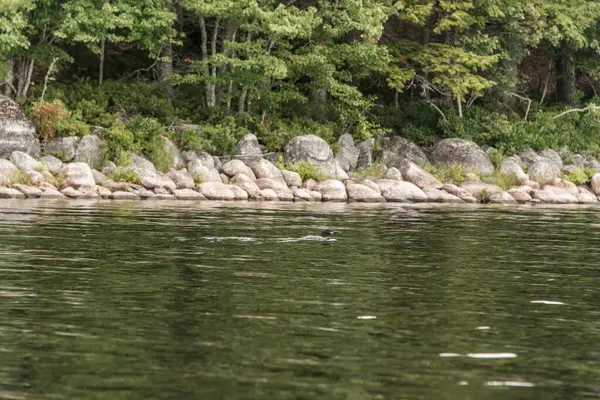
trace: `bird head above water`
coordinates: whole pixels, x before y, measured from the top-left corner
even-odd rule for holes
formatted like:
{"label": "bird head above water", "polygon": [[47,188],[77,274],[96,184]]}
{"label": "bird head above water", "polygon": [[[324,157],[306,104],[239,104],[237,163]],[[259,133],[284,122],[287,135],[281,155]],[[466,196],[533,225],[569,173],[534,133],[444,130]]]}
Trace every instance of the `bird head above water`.
{"label": "bird head above water", "polygon": [[321,236],[326,238],[334,235],[335,234],[339,234],[342,232],[330,229],[326,229],[321,232]]}

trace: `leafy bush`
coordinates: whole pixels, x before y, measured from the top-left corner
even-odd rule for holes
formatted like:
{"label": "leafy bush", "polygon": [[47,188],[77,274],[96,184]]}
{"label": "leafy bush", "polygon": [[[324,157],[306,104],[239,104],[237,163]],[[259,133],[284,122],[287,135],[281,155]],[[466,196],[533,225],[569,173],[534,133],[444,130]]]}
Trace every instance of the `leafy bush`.
{"label": "leafy bush", "polygon": [[128,167],[121,167],[116,168],[112,173],[108,175],[108,178],[115,182],[123,182],[137,184],[141,184],[141,178],[137,172]]}
{"label": "leafy bush", "polygon": [[108,129],[101,131],[101,134],[106,140],[105,154],[107,159],[112,160],[118,165],[125,165],[131,162],[131,153],[137,153],[140,149],[136,143],[134,134],[124,124],[115,124]]}
{"label": "leafy bush", "polygon": [[297,172],[300,176],[303,182],[312,179],[317,181],[321,181],[326,180],[330,178],[321,173],[318,168],[314,164],[307,162],[303,161],[290,165],[284,164],[281,158],[276,164],[277,168],[295,172]]}
{"label": "leafy bush", "polygon": [[266,151],[271,152],[281,151],[291,138],[304,135],[311,134],[318,136],[330,144],[335,143],[335,125],[330,123],[319,123],[315,121],[307,119],[286,121],[278,119],[267,123],[258,127],[258,139],[264,144]]}
{"label": "leafy bush", "polygon": [[225,118],[222,123],[214,125],[207,124],[196,130],[192,129],[182,132],[174,132],[169,135],[182,149],[204,151],[216,155],[230,155],[234,154],[236,145],[240,138],[250,132],[243,127],[239,126],[235,119],[231,118]]}
{"label": "leafy bush", "polygon": [[575,184],[578,185],[588,184],[596,173],[596,170],[593,168],[586,167],[582,168],[578,168],[574,170],[567,174],[562,173],[562,178]]}
{"label": "leafy bush", "polygon": [[38,134],[41,139],[47,139],[56,135],[65,136],[74,136],[72,135],[82,136],[88,134],[90,130],[90,126],[86,123],[82,121],[82,116],[80,112],[72,112],[67,109],[62,101],[58,100],[54,100],[51,102],[38,102],[33,104],[32,109],[32,116],[36,124]]}
{"label": "leafy bush", "polygon": [[64,189],[66,186],[64,179],[61,175],[55,174],[50,175],[45,177],[45,181],[50,184],[57,188],[59,190]]}

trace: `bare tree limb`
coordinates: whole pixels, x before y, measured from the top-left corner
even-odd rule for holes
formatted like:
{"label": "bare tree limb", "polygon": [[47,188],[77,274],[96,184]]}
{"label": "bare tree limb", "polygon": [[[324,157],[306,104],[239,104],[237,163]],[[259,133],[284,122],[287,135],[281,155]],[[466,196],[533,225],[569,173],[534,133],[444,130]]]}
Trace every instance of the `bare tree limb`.
{"label": "bare tree limb", "polygon": [[447,119],[445,115],[440,108],[433,103],[434,102],[429,101],[428,104],[432,106],[432,107],[438,111],[444,120],[448,120]]}
{"label": "bare tree limb", "polygon": [[557,119],[565,115],[575,112],[580,112],[595,111],[600,110],[600,106],[592,105],[589,106],[584,108],[579,109],[577,108],[567,110],[553,117],[553,119]]}
{"label": "bare tree limb", "polygon": [[512,92],[506,92],[507,95],[515,97],[524,101],[527,101],[528,103],[527,109],[524,117],[524,121],[528,119],[528,114],[529,114],[532,103],[532,100],[528,98],[524,97]]}

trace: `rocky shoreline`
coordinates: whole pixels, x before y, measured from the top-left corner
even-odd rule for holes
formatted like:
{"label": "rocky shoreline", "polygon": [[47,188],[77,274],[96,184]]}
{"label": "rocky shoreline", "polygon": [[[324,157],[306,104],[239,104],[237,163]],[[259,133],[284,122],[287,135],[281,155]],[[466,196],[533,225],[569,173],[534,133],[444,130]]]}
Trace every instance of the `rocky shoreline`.
{"label": "rocky shoreline", "polygon": [[[39,142],[33,125],[12,101],[4,98],[0,107],[0,199],[82,199],[145,200],[305,201],[310,202],[484,203],[501,204],[545,203],[550,204],[597,204],[600,191],[600,163],[581,156],[549,150],[538,152],[528,150],[504,159],[495,168],[488,153],[474,143],[459,139],[443,139],[428,152],[398,135],[389,137],[377,145],[372,138],[356,145],[350,135],[342,135],[338,141],[336,154],[323,139],[311,134],[292,138],[282,154],[263,154],[257,138],[251,134],[244,136],[237,145],[235,157],[216,157],[200,151],[180,151],[174,143],[163,137],[169,158],[169,171],[161,172],[147,159],[140,155],[133,155],[130,165],[118,167],[104,158],[104,143],[101,136],[93,133],[83,137],[58,137]],[[426,169],[459,167],[461,184],[446,183]],[[577,185],[560,177],[583,168],[594,172],[589,185]],[[497,172],[512,178],[515,184],[504,189],[486,179]],[[307,167],[317,179],[307,178]]]}

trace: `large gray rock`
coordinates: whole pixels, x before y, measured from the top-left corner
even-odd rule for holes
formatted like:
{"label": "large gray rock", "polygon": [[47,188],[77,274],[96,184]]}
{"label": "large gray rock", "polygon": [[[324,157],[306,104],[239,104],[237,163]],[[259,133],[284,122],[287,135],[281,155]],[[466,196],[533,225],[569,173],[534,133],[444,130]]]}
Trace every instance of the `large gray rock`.
{"label": "large gray rock", "polygon": [[490,194],[489,201],[490,203],[495,204],[512,204],[517,203],[517,201],[512,195],[507,192],[498,192],[500,193],[495,193],[491,195]]}
{"label": "large gray rock", "polygon": [[588,204],[597,203],[598,201],[597,196],[588,189],[585,187],[579,187],[579,193],[575,196],[580,204]]}
{"label": "large gray rock", "polygon": [[176,189],[173,191],[173,195],[179,200],[206,200],[206,198],[201,194],[189,188],[183,188],[181,189]]}
{"label": "large gray rock", "polygon": [[205,182],[200,184],[198,190],[203,196],[210,200],[235,200],[235,195],[228,185],[224,184],[220,182]]}
{"label": "large gray rock", "polygon": [[434,188],[426,188],[422,190],[427,196],[429,202],[450,203],[464,203],[464,201],[459,197],[442,190]]}
{"label": "large gray rock", "polygon": [[548,160],[556,166],[559,170],[562,169],[563,165],[562,159],[560,155],[555,151],[550,149],[545,149],[538,153],[540,157],[544,158],[544,159]]}
{"label": "large gray rock", "polygon": [[492,174],[494,167],[489,157],[479,146],[472,142],[460,139],[444,139],[436,144],[433,149],[431,154],[432,162],[436,165],[443,165],[447,166],[458,165],[462,167],[465,171],[476,171],[482,174]]}
{"label": "large gray rock", "polygon": [[595,173],[597,174],[594,174],[591,180],[591,186],[593,193],[597,195],[597,196],[600,195],[600,173]]}
{"label": "large gray rock", "polygon": [[530,166],[532,164],[537,161],[541,159],[543,157],[540,157],[536,151],[532,149],[527,149],[522,151],[518,154],[518,156],[523,163],[522,165]]}
{"label": "large gray rock", "polygon": [[[180,171],[172,169],[168,171],[167,175],[176,185],[177,189],[193,189],[195,185],[193,177],[186,169]],[[176,198],[178,196],[175,194]]]}
{"label": "large gray rock", "polygon": [[245,162],[250,162],[257,159],[262,158],[262,150],[259,144],[257,137],[253,134],[248,134],[243,137],[239,141],[236,146],[236,158],[237,158]]}
{"label": "large gray rock", "polygon": [[5,176],[9,178],[15,173],[19,170],[18,169],[11,161],[4,159],[0,159],[0,174]]}
{"label": "large gray rock", "polygon": [[26,153],[19,151],[13,151],[10,156],[10,161],[18,168],[23,171],[34,170],[43,170],[43,164],[32,157]]}
{"label": "large gray rock", "polygon": [[258,197],[262,200],[269,201],[277,201],[280,199],[279,198],[275,192],[271,189],[263,189],[261,192],[260,197]]}
{"label": "large gray rock", "polygon": [[60,159],[61,161],[66,162],[72,161],[75,157],[80,138],[75,136],[71,137],[60,137],[50,138],[45,141],[42,145],[44,153],[47,154],[52,155]]}
{"label": "large gray rock", "polygon": [[172,168],[177,169],[181,169],[186,166],[186,162],[181,152],[178,148],[172,141],[162,135],[161,137],[164,143],[165,149],[169,156],[169,164]]}
{"label": "large gray rock", "polygon": [[[285,160],[286,164],[291,165],[301,162],[307,162],[315,165],[320,172],[324,175],[330,177],[336,176],[336,169],[337,165],[331,148],[323,139],[315,135],[311,134],[292,138],[285,147]],[[254,171],[259,178],[260,176],[252,165]]]}
{"label": "large gray rock", "polygon": [[254,173],[257,178],[261,178],[272,179],[277,180],[283,182],[284,180],[283,176],[280,170],[272,163],[264,159],[259,159],[250,163],[250,167]]}
{"label": "large gray rock", "polygon": [[266,189],[270,189],[274,191],[280,198],[282,194],[285,195],[292,193],[284,181],[267,178],[260,178],[256,180],[256,185],[262,190]]}
{"label": "large gray rock", "polygon": [[242,189],[248,193],[249,198],[256,199],[260,198],[261,190],[255,182],[255,180],[251,178],[244,174],[238,174],[231,179],[230,183]]}
{"label": "large gray rock", "polygon": [[402,174],[399,169],[396,168],[396,167],[392,167],[387,169],[384,175],[384,178],[387,179],[399,180],[400,181],[404,180]]}
{"label": "large gray rock", "polygon": [[42,195],[42,190],[38,188],[26,185],[20,184],[15,184],[17,185],[13,185],[13,188],[18,190],[22,193],[26,195],[27,198],[38,198]]}
{"label": "large gray rock", "polygon": [[478,201],[468,190],[464,189],[452,184],[446,184],[440,189],[442,190],[457,197],[458,197],[466,203],[477,203]]}
{"label": "large gray rock", "polygon": [[542,185],[551,182],[555,178],[560,176],[561,168],[554,162],[547,159],[540,159],[532,163],[528,170],[528,174],[531,180],[535,181]]}
{"label": "large gray rock", "polygon": [[422,189],[428,188],[432,188],[439,189],[444,185],[440,182],[432,175],[416,164],[410,161],[405,159],[399,163],[399,167],[401,174],[405,181],[411,182],[417,186]]}
{"label": "large gray rock", "polygon": [[176,184],[166,174],[159,172],[155,170],[145,169],[136,169],[135,171],[137,172],[141,180],[141,185],[147,189],[163,188],[167,190],[172,191],[176,188]]}
{"label": "large gray rock", "polygon": [[187,160],[188,163],[192,161],[197,160],[203,165],[208,168],[216,168],[214,157],[209,154],[205,152],[201,152],[192,150],[183,152],[184,159]]}
{"label": "large gray rock", "polygon": [[354,170],[357,166],[360,150],[355,147],[353,139],[351,135],[346,133],[340,136],[337,143],[339,148],[335,158],[338,163],[345,172]]}
{"label": "large gray rock", "polygon": [[566,191],[574,196],[578,196],[576,195],[579,194],[579,188],[573,183],[560,178],[555,178],[549,183],[553,186],[562,189],[566,190]]}
{"label": "large gray rock", "polygon": [[188,163],[188,170],[191,175],[198,178],[202,182],[215,182],[222,183],[221,177],[217,169],[214,168],[214,162],[211,157],[210,162],[205,162],[201,159],[198,158],[193,160]]}
{"label": "large gray rock", "polygon": [[156,171],[156,169],[153,163],[142,156],[135,154],[132,157],[131,168],[134,169],[143,169]]}
{"label": "large gray rock", "polygon": [[415,164],[420,167],[424,167],[427,162],[427,157],[421,148],[414,143],[402,137],[397,136],[393,136],[383,150],[383,161],[386,166],[399,168],[403,161],[407,160]]}
{"label": "large gray rock", "polygon": [[428,202],[428,197],[422,190],[412,183],[403,181],[385,179],[381,179],[377,181],[377,183],[381,190],[382,196],[389,202]]}
{"label": "large gray rock", "polygon": [[480,200],[495,193],[499,193],[503,191],[499,186],[492,184],[480,182],[462,182],[459,187],[466,190],[473,196]]}
{"label": "large gray rock", "polygon": [[[88,164],[81,162],[77,163],[65,164],[58,174],[62,177],[64,182],[65,186],[76,188],[83,187],[91,187],[95,186],[95,181],[91,169]],[[64,195],[69,195],[63,192]]]}
{"label": "large gray rock", "polygon": [[533,190],[533,198],[539,200],[544,203],[553,204],[573,204],[578,202],[577,198],[563,189],[558,188],[551,186],[545,186],[540,190]]}
{"label": "large gray rock", "polygon": [[243,161],[235,159],[230,161],[223,164],[221,169],[223,173],[229,177],[232,177],[239,174],[244,174],[253,179],[257,179],[255,175],[251,168],[246,165]]}
{"label": "large gray rock", "polygon": [[347,181],[346,186],[347,196],[349,201],[354,202],[366,202],[370,203],[379,202],[385,202],[385,198],[378,192],[374,190],[367,186],[351,181]]}
{"label": "large gray rock", "polygon": [[58,173],[58,171],[62,168],[63,164],[63,162],[58,158],[54,156],[51,155],[47,155],[42,157],[41,161],[45,164],[48,170],[53,173]]}
{"label": "large gray rock", "polygon": [[500,163],[499,168],[500,172],[507,174],[513,175],[516,179],[519,184],[528,180],[529,180],[529,175],[524,172],[519,164],[517,164],[514,160],[510,159],[506,159]]}
{"label": "large gray rock", "polygon": [[302,186],[302,180],[300,175],[296,172],[284,170],[281,170],[282,175],[286,184],[290,187],[294,186],[298,188]]}
{"label": "large gray rock", "polygon": [[322,201],[329,201],[333,202],[340,201],[347,201],[348,197],[347,194],[346,189],[343,183],[337,180],[325,180],[317,184],[314,190],[322,194]]}
{"label": "large gray rock", "polygon": [[234,199],[237,200],[248,200],[249,196],[247,192],[239,187],[234,185],[229,185],[230,190],[231,189],[234,194]]}
{"label": "large gray rock", "polygon": [[24,199],[26,198],[25,194],[24,194],[17,190],[12,188],[2,187],[0,187],[0,199]]}
{"label": "large gray rock", "polygon": [[18,103],[5,96],[0,96],[0,158],[6,158],[14,151],[21,151],[36,157],[40,155],[40,143],[35,131],[35,127],[31,120],[25,116]]}
{"label": "large gray rock", "polygon": [[370,165],[374,162],[374,158],[373,151],[374,153],[375,140],[374,138],[370,138],[358,144],[357,147],[359,151],[359,155],[357,163],[357,168],[365,167]]}
{"label": "large gray rock", "polygon": [[104,142],[96,135],[87,135],[81,139],[77,147],[75,158],[74,157],[75,162],[85,162],[93,168],[101,167],[104,161]]}

